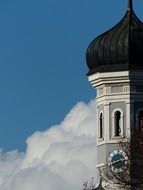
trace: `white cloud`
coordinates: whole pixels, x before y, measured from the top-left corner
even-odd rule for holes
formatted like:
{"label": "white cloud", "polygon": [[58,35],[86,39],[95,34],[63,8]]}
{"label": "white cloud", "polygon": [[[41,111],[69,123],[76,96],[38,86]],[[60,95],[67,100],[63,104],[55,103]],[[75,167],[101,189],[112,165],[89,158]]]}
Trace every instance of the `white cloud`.
{"label": "white cloud", "polygon": [[83,182],[87,180],[96,175],[96,147],[95,143],[96,139],[95,130],[95,121],[96,115],[95,110],[96,106],[94,101],[91,101],[88,105],[82,102],[78,103],[69,113],[61,124],[52,127],[46,131],[42,132],[36,132],[31,136],[27,140],[27,149],[24,154],[14,151],[7,153],[0,152],[0,189],[3,190],[59,190],[80,190]]}

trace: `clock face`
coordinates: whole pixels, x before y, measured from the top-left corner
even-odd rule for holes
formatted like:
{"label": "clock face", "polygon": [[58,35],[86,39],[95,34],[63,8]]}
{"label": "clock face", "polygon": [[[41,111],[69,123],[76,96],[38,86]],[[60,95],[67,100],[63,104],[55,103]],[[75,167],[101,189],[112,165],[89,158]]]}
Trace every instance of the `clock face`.
{"label": "clock face", "polygon": [[110,154],[108,158],[108,164],[111,168],[112,173],[113,172],[120,173],[124,171],[127,167],[128,163],[128,158],[126,154],[126,153],[121,150],[116,150],[111,153]]}

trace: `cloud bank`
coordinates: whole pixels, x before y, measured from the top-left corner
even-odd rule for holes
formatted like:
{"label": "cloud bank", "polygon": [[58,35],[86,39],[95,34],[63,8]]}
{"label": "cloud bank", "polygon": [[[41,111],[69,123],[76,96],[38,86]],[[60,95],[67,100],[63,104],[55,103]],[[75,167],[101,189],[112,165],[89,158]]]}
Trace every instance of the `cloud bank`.
{"label": "cloud bank", "polygon": [[25,153],[20,153],[17,151],[6,152],[0,151],[0,190],[81,190],[83,182],[90,180],[90,178],[96,176],[96,144],[95,124],[96,108],[95,101],[91,101],[91,102],[87,104],[80,102],[75,106],[72,109],[61,123],[61,124],[54,126],[43,132],[38,131],[31,136],[27,139],[27,149]]}

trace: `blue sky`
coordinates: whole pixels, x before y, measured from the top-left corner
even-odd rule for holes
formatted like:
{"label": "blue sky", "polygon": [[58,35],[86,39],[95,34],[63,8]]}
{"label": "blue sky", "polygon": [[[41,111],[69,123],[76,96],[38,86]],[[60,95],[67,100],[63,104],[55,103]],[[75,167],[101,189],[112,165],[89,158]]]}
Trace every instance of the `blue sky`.
{"label": "blue sky", "polygon": [[[0,146],[6,150],[16,149],[25,150],[25,141],[27,137],[35,131],[40,130],[44,130],[54,124],[61,122],[70,109],[79,101],[83,101],[87,102],[95,96],[95,92],[88,82],[86,75],[88,70],[86,66],[85,57],[86,49],[93,38],[113,26],[123,16],[127,6],[127,0],[40,0],[4,0],[0,2]],[[143,19],[143,0],[138,0],[134,3],[135,11],[140,18]]]}

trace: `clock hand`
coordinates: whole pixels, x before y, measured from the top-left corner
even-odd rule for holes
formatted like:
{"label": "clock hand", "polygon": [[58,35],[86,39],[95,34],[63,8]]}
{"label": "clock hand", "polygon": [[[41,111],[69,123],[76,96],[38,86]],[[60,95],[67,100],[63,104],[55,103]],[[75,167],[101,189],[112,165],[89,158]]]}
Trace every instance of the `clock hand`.
{"label": "clock hand", "polygon": [[121,162],[121,161],[125,161],[125,159],[120,159],[115,161],[114,162],[113,160],[111,164],[115,164]]}
{"label": "clock hand", "polygon": [[112,162],[108,165],[113,165],[122,161],[123,160],[117,160],[115,161],[110,161]]}

